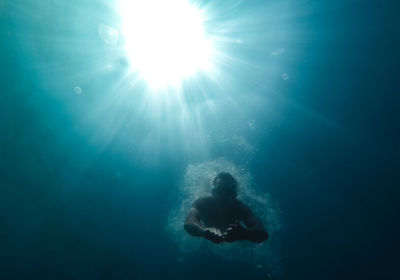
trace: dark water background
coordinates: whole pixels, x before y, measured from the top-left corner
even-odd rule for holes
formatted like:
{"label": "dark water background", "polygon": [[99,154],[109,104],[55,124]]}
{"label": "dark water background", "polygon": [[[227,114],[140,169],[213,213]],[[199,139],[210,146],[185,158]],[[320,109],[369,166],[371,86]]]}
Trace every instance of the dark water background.
{"label": "dark water background", "polygon": [[[188,164],[224,157],[248,170],[252,175],[259,191],[268,192],[280,206],[282,229],[276,238],[280,243],[281,271],[271,279],[400,279],[398,199],[400,185],[398,151],[399,58],[398,5],[393,1],[280,1],[249,1],[241,5],[248,18],[257,10],[270,5],[279,13],[271,45],[261,44],[263,31],[272,27],[259,25],[262,20],[255,21],[254,33],[241,34],[257,45],[237,50],[241,59],[273,68],[261,74],[255,70],[237,82],[256,93],[225,94],[232,103],[223,103],[225,98],[212,96],[218,105],[218,126],[204,115],[203,131],[211,131],[199,150],[190,152],[182,146],[189,136],[172,125],[154,126],[141,117],[123,109],[107,95],[112,83],[122,74],[117,71],[111,75],[97,74],[96,70],[108,50],[97,34],[98,23],[111,23],[116,14],[108,11],[108,4],[100,1],[0,1],[0,76],[0,279],[267,279],[268,269],[257,269],[246,262],[232,261],[201,251],[187,255],[183,261],[179,261],[180,251],[165,228],[170,210],[176,206],[176,190]],[[250,156],[218,139],[231,139],[232,134],[245,137],[255,148]],[[267,54],[276,49],[286,48],[282,58],[278,63],[262,52],[265,46]],[[146,136],[155,134],[162,139],[157,146],[146,147]],[[216,10],[236,1],[217,1]],[[82,86],[83,93],[79,96],[73,92],[76,85]],[[249,132],[248,121],[254,122],[256,129]],[[289,74],[289,80],[279,78],[282,71]],[[199,102],[192,96],[191,103]]]}

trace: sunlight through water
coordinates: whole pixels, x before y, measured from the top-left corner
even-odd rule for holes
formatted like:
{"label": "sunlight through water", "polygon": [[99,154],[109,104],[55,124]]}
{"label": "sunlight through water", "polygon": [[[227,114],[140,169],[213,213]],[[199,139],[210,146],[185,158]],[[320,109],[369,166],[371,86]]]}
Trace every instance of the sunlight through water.
{"label": "sunlight through water", "polygon": [[123,24],[123,30],[127,43],[126,48],[132,68],[139,71],[141,76],[147,81],[150,87],[160,88],[169,85],[177,85],[182,79],[194,74],[199,70],[206,70],[210,63],[209,60],[212,48],[210,40],[205,37],[202,14],[200,10],[186,0],[163,1],[157,0],[137,1],[139,0],[130,1],[126,0],[121,2],[121,13]]}
{"label": "sunlight through water", "polygon": [[[146,182],[140,182],[140,171],[159,174],[159,169],[182,173],[182,167],[188,166],[181,182],[173,186],[165,184],[165,188],[176,188],[176,204],[171,205],[166,228],[178,248],[179,259],[184,263],[200,249],[228,260],[245,261],[255,269],[271,272],[279,271],[282,258],[277,233],[281,227],[279,208],[265,190],[269,185],[251,182],[251,173],[258,174],[251,169],[261,153],[268,153],[268,149],[259,145],[263,139],[273,144],[276,140],[273,136],[285,120],[281,108],[297,106],[290,96],[281,94],[285,87],[293,87],[299,74],[292,67],[302,50],[297,48],[303,41],[300,25],[293,26],[289,19],[297,17],[297,6],[290,1],[248,3],[244,1],[136,0],[104,1],[97,7],[76,2],[54,2],[52,7],[36,1],[13,5],[15,15],[36,15],[47,11],[40,17],[26,17],[26,24],[19,26],[21,59],[26,69],[26,76],[32,76],[37,83],[30,97],[40,119],[47,120],[56,111],[61,112],[51,121],[57,125],[57,146],[71,154],[63,153],[78,176],[98,167],[98,161],[108,162],[100,169],[112,175],[111,187],[119,184],[129,189],[146,192]],[[228,243],[215,249],[201,239],[194,240],[183,232],[182,221],[195,196],[208,193],[211,177],[223,170],[231,172],[240,182],[242,199],[252,207],[271,233],[271,241],[256,247],[250,247],[245,243],[234,246]],[[307,108],[298,106],[299,110],[307,112]],[[113,164],[114,156],[121,164]],[[42,110],[49,103],[50,111]],[[132,178],[139,174],[138,183]],[[138,173],[129,173],[137,167]],[[271,165],[275,160],[272,153]]]}
{"label": "sunlight through water", "polygon": [[47,94],[62,104],[76,125],[74,133],[79,133],[93,148],[93,158],[117,141],[128,157],[140,160],[142,164],[155,165],[170,156],[179,157],[189,160],[208,160],[211,156],[238,157],[238,161],[246,163],[257,153],[258,135],[269,134],[280,117],[280,108],[291,101],[291,97],[280,94],[282,87],[294,85],[298,75],[291,67],[291,63],[296,62],[299,51],[296,44],[301,44],[304,34],[301,26],[291,24],[290,19],[298,16],[301,6],[292,1],[246,3],[238,0],[220,1],[176,0],[167,1],[155,0],[142,1],[136,0],[103,1],[96,8],[76,2],[60,3],[48,6],[43,2],[12,3],[15,15],[33,15],[43,13],[42,17],[26,17],[20,26],[21,58],[31,75],[35,75]]}

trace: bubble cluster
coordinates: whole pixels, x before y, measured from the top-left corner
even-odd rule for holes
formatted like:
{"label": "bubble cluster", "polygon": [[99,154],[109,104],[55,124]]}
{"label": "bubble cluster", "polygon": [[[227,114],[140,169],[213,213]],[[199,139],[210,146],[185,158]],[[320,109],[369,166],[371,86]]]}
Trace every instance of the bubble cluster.
{"label": "bubble cluster", "polygon": [[[274,235],[279,231],[281,226],[279,216],[279,209],[273,204],[269,195],[256,193],[252,186],[250,173],[242,168],[237,167],[232,163],[222,158],[213,161],[190,165],[187,167],[185,175],[182,182],[179,187],[178,199],[178,203],[175,208],[171,211],[166,228],[180,248],[183,254],[189,254],[195,251],[202,250],[209,251],[223,258],[248,262],[252,263],[256,267],[274,267],[278,269],[280,261],[280,257],[276,251],[276,247]],[[209,241],[202,238],[195,238],[186,233],[183,228],[184,219],[194,200],[204,195],[209,194],[211,187],[211,183],[216,174],[223,171],[231,173],[236,178],[239,183],[239,192],[238,199],[249,205],[256,215],[266,227],[271,237],[269,241],[259,244],[248,242],[224,243],[217,246]]]}

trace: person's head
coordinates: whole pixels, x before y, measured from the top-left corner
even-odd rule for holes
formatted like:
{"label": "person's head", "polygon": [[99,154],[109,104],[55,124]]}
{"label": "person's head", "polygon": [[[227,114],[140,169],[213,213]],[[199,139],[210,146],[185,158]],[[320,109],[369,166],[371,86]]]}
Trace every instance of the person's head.
{"label": "person's head", "polygon": [[223,198],[236,198],[237,194],[238,183],[236,180],[230,173],[226,172],[222,172],[218,174],[217,174],[215,178],[213,180],[213,187],[211,192],[214,197]]}

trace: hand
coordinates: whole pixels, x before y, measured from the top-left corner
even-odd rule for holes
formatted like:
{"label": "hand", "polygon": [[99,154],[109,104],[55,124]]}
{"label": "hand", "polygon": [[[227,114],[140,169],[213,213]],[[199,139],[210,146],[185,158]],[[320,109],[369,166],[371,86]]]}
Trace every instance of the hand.
{"label": "hand", "polygon": [[204,231],[204,237],[209,240],[215,243],[220,243],[224,241],[224,239],[220,230],[216,228],[206,228]]}
{"label": "hand", "polygon": [[246,239],[246,229],[238,223],[234,223],[234,224],[229,225],[227,229],[224,232],[222,236],[223,236],[224,241],[231,242],[242,240]]}

